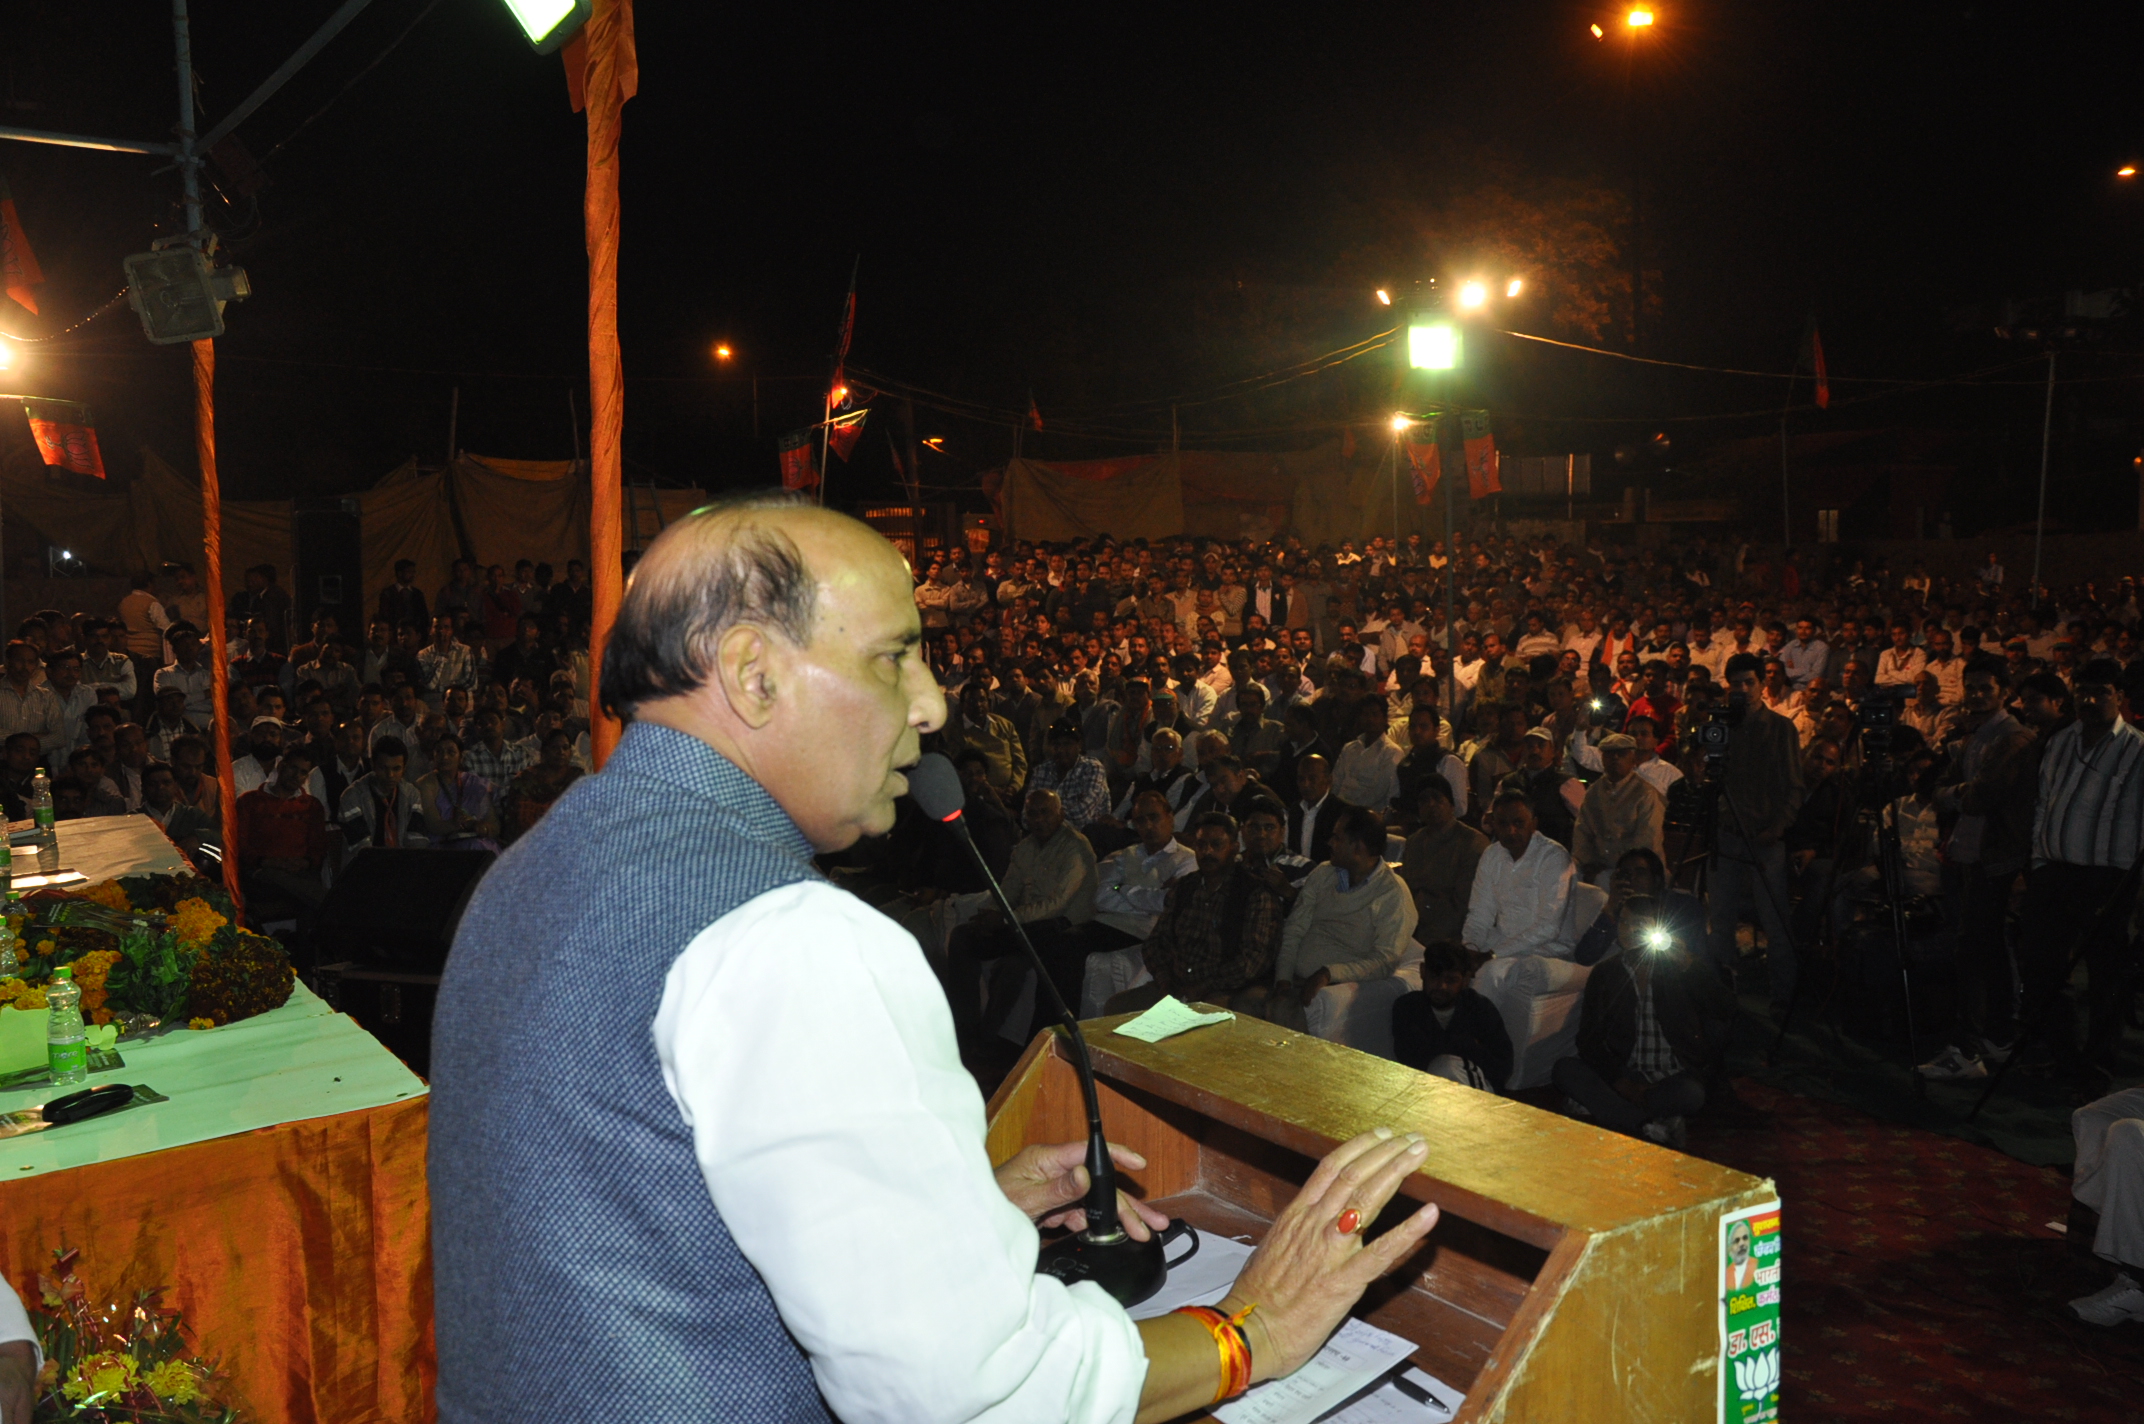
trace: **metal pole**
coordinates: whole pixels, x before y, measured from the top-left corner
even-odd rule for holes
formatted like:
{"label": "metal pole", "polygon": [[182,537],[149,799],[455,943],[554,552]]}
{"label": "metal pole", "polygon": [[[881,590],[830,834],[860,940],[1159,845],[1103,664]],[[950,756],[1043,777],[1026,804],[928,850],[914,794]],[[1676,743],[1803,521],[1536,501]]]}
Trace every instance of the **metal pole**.
{"label": "metal pole", "polygon": [[1399,472],[1401,433],[1395,428],[1391,452],[1393,466],[1391,484],[1391,493],[1394,524],[1394,542],[1396,550],[1401,539],[1398,472]]}
{"label": "metal pole", "polygon": [[[450,417],[445,459],[445,464],[450,468],[456,459],[458,440],[458,415],[459,387],[452,388],[450,403]],[[577,447],[578,439],[576,432],[575,441]],[[574,453],[577,459],[578,452],[577,448]]]}
{"label": "metal pole", "polygon": [[1567,478],[1566,523],[1570,523],[1574,518],[1574,506],[1573,499],[1575,488],[1575,453],[1567,453]]}
{"label": "metal pole", "polygon": [[[1459,565],[1455,524],[1453,481],[1449,473],[1443,470],[1442,423],[1440,418],[1438,430],[1438,444],[1440,479],[1444,491],[1447,556],[1446,577],[1446,614],[1445,637],[1448,652],[1445,706],[1447,717],[1456,716],[1456,666],[1457,638],[1454,626],[1456,581]],[[1453,729],[1455,742],[1460,738],[1461,728],[1454,722]],[[1446,749],[1456,755],[1457,746]]]}
{"label": "metal pole", "polygon": [[2035,527],[2034,555],[2031,594],[2034,606],[2038,607],[2042,564],[2042,546],[2044,538],[2045,507],[2050,459],[2052,410],[2054,400],[2057,353],[2051,350],[2048,354],[2048,369],[2043,424],[2042,456]]}
{"label": "metal pole", "polygon": [[199,180],[199,160],[195,152],[193,73],[191,65],[190,34],[187,0],[173,0],[173,17],[179,110],[177,164],[182,182],[182,192],[189,240],[198,247],[203,224]]}

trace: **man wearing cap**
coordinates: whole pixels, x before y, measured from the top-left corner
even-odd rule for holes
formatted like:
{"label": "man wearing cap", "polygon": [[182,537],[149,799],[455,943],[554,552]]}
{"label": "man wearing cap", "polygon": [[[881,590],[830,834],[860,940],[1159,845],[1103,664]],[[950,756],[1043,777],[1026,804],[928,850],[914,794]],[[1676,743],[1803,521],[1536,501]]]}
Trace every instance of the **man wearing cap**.
{"label": "man wearing cap", "polygon": [[168,687],[180,688],[187,695],[183,711],[190,718],[204,723],[213,716],[213,672],[200,660],[200,633],[192,623],[174,622],[166,631],[166,639],[171,648],[173,661],[155,672],[154,686],[159,692]]}
{"label": "man wearing cap", "polygon": [[233,760],[232,769],[237,795],[242,796],[261,787],[269,781],[281,754],[285,725],[274,716],[265,715],[254,718],[249,727],[249,754]]}
{"label": "man wearing cap", "polygon": [[1583,879],[1598,885],[1609,872],[1630,850],[1647,849],[1657,856],[1663,853],[1665,803],[1662,795],[1637,772],[1637,743],[1630,735],[1619,733],[1604,737],[1598,745],[1604,773],[1588,787],[1575,819],[1571,851]]}
{"label": "man wearing cap", "polygon": [[1571,846],[1575,820],[1586,795],[1586,787],[1558,765],[1559,758],[1553,732],[1543,726],[1529,729],[1522,738],[1519,766],[1503,779],[1502,786],[1524,792],[1533,808],[1539,832],[1567,849]]}

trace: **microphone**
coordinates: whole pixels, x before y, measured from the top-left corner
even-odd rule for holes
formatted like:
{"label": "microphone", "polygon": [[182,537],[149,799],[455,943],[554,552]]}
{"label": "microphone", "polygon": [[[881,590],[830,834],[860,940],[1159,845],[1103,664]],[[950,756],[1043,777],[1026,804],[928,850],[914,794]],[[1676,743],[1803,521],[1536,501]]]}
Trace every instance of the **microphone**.
{"label": "microphone", "polygon": [[1046,995],[1070,1044],[1088,1121],[1089,1137],[1086,1163],[1091,1184],[1082,1204],[1086,1228],[1042,1248],[1037,1270],[1070,1283],[1091,1279],[1127,1308],[1159,1292],[1168,1275],[1162,1237],[1175,1235],[1180,1222],[1140,1243],[1125,1232],[1118,1212],[1116,1177],[1101,1119],[1096,1081],[1085,1040],[1076,1018],[1059,993],[1047,969],[973,839],[964,816],[965,795],[956,768],[941,754],[929,753],[907,775],[911,796],[925,813],[953,830],[969,853],[1036,972],[1038,993]]}

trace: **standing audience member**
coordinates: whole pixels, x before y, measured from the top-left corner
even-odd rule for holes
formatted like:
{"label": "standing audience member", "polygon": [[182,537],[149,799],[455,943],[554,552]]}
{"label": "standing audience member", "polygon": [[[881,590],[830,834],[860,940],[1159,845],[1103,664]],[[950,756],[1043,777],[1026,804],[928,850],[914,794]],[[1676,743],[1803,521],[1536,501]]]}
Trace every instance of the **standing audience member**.
{"label": "standing audience member", "polygon": [[[1792,721],[1765,707],[1759,691],[1760,661],[1751,655],[1737,655],[1726,664],[1730,701],[1743,707],[1742,719],[1733,729],[1723,773],[1722,802],[1711,865],[1709,913],[1712,957],[1722,967],[1737,963],[1736,932],[1743,914],[1752,912],[1766,935],[1770,1001],[1775,1019],[1784,1017],[1795,991],[1797,956],[1788,921],[1789,887],[1785,833],[1794,823],[1804,795],[1800,741]],[[1802,620],[1803,640],[1809,642],[1813,625]]]}

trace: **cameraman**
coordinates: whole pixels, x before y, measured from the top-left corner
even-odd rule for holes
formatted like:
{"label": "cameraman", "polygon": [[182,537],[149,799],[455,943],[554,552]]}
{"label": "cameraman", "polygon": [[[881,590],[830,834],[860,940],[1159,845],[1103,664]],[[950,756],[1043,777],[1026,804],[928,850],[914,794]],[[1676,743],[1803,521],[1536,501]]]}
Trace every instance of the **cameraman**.
{"label": "cameraman", "polygon": [[1719,1034],[1707,1030],[1732,1019],[1735,1004],[1723,980],[1663,918],[1659,900],[1635,895],[1624,901],[1618,922],[1617,949],[1593,968],[1582,997],[1576,1056],[1560,1060],[1553,1069],[1553,1083],[1603,1127],[1680,1148],[1686,1139],[1684,1119],[1705,1106],[1705,1078],[1714,1060]]}
{"label": "cameraman", "polygon": [[1711,871],[1710,949],[1718,963],[1730,971],[1736,962],[1736,931],[1742,915],[1751,911],[1767,936],[1771,1003],[1775,1016],[1783,1015],[1792,1000],[1796,976],[1796,953],[1787,918],[1789,888],[1784,833],[1793,823],[1804,796],[1798,733],[1791,721],[1764,706],[1759,687],[1762,661],[1743,653],[1729,660],[1727,670],[1731,732],[1725,758],[1707,757],[1706,778],[1720,784],[1721,798]]}

